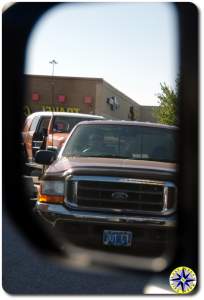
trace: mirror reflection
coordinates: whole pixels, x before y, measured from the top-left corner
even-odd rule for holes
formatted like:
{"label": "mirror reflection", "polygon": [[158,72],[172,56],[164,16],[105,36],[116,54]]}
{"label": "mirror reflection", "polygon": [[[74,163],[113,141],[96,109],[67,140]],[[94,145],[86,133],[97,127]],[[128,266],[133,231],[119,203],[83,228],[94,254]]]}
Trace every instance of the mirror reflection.
{"label": "mirror reflection", "polygon": [[[24,113],[25,121],[22,133],[22,149],[25,159],[25,175],[33,185],[33,190],[28,188],[35,216],[52,231],[62,247],[83,247],[89,251],[96,250],[110,254],[112,259],[119,265],[133,259],[132,267],[147,268],[157,271],[164,269],[173,257],[176,243],[177,168],[178,102],[179,72],[177,55],[178,39],[177,16],[172,4],[162,3],[123,3],[89,4],[62,4],[47,12],[36,25],[29,40],[25,72],[26,84]],[[125,255],[122,262],[116,255]]]}

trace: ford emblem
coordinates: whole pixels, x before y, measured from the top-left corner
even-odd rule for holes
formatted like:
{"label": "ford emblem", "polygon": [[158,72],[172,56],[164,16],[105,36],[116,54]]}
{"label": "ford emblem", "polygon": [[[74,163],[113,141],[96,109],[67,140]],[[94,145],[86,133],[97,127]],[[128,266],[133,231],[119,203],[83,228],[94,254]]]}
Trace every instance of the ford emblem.
{"label": "ford emblem", "polygon": [[128,198],[128,194],[123,192],[113,192],[115,193],[111,193],[113,194],[111,195],[113,199],[118,200],[126,200]]}

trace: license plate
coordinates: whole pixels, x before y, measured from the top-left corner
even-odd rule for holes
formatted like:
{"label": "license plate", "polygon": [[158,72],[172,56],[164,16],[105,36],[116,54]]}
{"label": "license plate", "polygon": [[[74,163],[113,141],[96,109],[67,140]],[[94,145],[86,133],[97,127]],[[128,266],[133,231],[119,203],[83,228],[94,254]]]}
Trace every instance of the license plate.
{"label": "license plate", "polygon": [[107,246],[115,246],[130,247],[132,243],[132,232],[126,231],[120,231],[108,230],[104,230],[103,233],[103,244]]}

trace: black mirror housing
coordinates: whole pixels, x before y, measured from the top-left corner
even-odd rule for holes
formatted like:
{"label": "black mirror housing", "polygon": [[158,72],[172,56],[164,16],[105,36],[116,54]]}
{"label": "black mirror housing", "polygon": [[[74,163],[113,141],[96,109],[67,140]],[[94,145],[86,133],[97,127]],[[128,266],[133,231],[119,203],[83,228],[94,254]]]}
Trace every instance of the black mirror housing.
{"label": "black mirror housing", "polygon": [[55,154],[56,156],[58,152],[58,148],[55,146],[47,146],[47,150],[50,151],[54,152]]}
{"label": "black mirror housing", "polygon": [[35,158],[35,162],[39,164],[45,165],[49,165],[55,160],[57,155],[56,156],[56,152],[48,150],[40,150],[36,152]]}

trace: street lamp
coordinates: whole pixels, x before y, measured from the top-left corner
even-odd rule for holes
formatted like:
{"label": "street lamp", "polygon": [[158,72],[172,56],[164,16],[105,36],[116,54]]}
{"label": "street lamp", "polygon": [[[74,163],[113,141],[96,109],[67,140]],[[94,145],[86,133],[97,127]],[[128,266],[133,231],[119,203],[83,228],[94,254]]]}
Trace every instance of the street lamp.
{"label": "street lamp", "polygon": [[54,59],[48,63],[52,64],[52,81],[51,85],[52,83],[51,96],[51,102],[52,108],[53,110],[54,100],[54,91],[55,93],[54,88],[54,68],[57,63],[55,59]]}
{"label": "street lamp", "polygon": [[[52,64],[52,76],[51,91],[51,108],[52,106],[51,110],[53,113],[54,107],[54,96],[55,92],[54,79],[54,68],[57,63],[55,59],[54,59],[48,63]],[[53,131],[52,133],[52,148],[53,146]]]}
{"label": "street lamp", "polygon": [[52,69],[52,76],[54,76],[54,68],[55,64],[57,64],[56,60],[54,59],[48,63],[52,64],[53,68]]}

